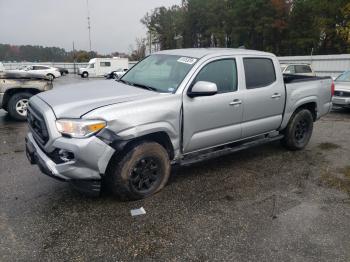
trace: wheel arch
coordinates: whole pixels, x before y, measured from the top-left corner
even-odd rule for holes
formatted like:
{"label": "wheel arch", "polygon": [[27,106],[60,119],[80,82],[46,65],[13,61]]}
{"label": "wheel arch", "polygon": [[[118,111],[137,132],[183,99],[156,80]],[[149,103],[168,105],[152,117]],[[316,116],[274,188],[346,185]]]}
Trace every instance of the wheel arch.
{"label": "wheel arch", "polygon": [[175,158],[175,154],[174,147],[171,141],[170,137],[167,132],[163,131],[159,131],[141,135],[139,136],[128,139],[124,139],[116,134],[112,131],[107,128],[100,133],[96,136],[100,139],[111,146],[115,151],[115,155],[122,155],[128,151],[136,145],[143,142],[155,142],[159,144],[165,148],[168,153],[170,161]]}
{"label": "wheel arch", "polygon": [[21,93],[29,93],[33,95],[35,95],[42,92],[34,88],[12,88],[7,90],[6,90],[4,94],[2,107],[6,110],[8,109],[8,103],[11,97],[16,94]]}
{"label": "wheel arch", "polygon": [[317,97],[308,97],[301,100],[294,104],[294,106],[288,110],[286,110],[281,126],[278,130],[284,130],[287,126],[290,120],[295,113],[303,109],[308,109],[312,114],[314,122],[317,120],[318,116],[318,110]]}

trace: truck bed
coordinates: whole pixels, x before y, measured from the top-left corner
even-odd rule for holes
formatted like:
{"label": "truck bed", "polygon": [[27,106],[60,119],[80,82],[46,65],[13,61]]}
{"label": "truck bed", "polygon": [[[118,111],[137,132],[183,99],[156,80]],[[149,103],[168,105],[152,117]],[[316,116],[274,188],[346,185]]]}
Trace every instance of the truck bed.
{"label": "truck bed", "polygon": [[331,101],[332,97],[331,92],[331,86],[333,81],[331,77],[322,77],[306,76],[285,74],[283,75],[286,89],[286,100],[285,113],[282,124],[280,130],[284,129],[287,125],[290,118],[297,108],[301,105],[305,104],[309,104],[315,106],[317,114],[315,117],[315,120],[328,113],[331,109],[332,105]]}

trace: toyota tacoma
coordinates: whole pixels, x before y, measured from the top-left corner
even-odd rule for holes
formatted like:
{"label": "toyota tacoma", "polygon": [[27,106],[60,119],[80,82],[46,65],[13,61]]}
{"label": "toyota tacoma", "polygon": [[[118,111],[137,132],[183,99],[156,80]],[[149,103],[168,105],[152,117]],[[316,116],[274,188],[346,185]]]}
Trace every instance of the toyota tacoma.
{"label": "toyota tacoma", "polygon": [[38,165],[43,173],[63,181],[69,181],[80,189],[88,192],[99,193],[103,187],[125,199],[142,199],[158,192],[166,185],[170,175],[172,165],[186,165],[268,142],[280,140],[285,147],[291,150],[301,150],[307,145],[312,134],[314,122],[331,111],[331,102],[334,89],[333,79],[326,77],[282,75],[279,62],[275,55],[263,52],[240,49],[178,49],[158,52],[147,57],[132,68],[119,81],[93,81],[38,94],[30,99],[28,110],[29,133],[26,138],[26,152],[30,163]]}

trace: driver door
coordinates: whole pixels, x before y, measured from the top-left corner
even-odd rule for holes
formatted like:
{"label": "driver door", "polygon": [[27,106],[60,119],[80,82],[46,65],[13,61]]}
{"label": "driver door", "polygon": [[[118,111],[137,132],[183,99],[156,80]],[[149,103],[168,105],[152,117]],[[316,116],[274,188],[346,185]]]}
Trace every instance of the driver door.
{"label": "driver door", "polygon": [[202,96],[190,98],[185,91],[183,95],[183,152],[188,153],[221,145],[241,139],[242,133],[242,129],[241,124],[243,115],[242,96],[239,91],[238,85],[237,68],[236,60],[233,58],[225,59],[217,59],[209,62],[202,67],[189,88],[190,89],[197,81],[205,81],[215,83],[218,89],[218,93],[212,96]]}

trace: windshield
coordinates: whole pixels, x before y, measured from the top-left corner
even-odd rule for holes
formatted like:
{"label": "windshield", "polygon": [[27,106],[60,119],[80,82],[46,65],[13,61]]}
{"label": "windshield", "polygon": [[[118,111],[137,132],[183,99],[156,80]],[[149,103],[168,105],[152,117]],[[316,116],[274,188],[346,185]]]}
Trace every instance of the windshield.
{"label": "windshield", "polygon": [[149,89],[153,89],[155,91],[165,93],[174,93],[177,89],[187,74],[197,61],[197,59],[189,57],[185,57],[170,55],[157,54],[149,56],[136,65],[131,69],[122,77],[120,81],[131,85],[149,87]]}
{"label": "windshield", "polygon": [[341,82],[350,82],[350,71],[348,71],[343,73],[334,81]]}

